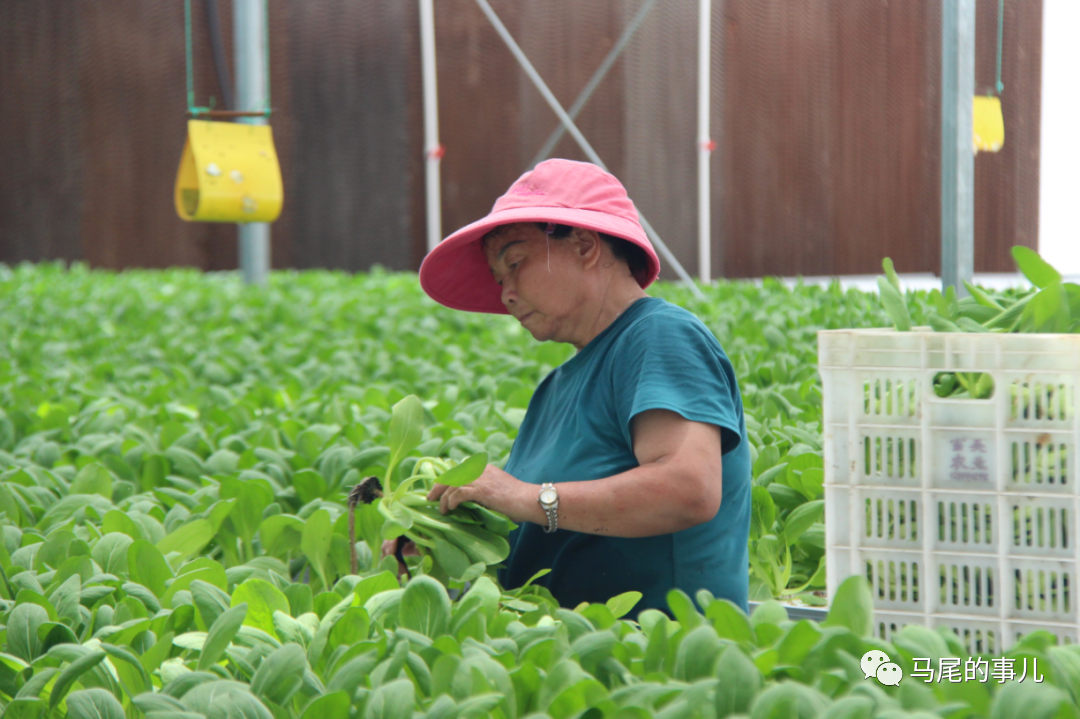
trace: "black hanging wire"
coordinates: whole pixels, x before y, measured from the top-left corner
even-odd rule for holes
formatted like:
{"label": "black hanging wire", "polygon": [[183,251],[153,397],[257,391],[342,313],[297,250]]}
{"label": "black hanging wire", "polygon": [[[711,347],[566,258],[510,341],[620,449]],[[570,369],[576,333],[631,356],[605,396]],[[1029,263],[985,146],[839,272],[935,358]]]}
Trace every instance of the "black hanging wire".
{"label": "black hanging wire", "polygon": [[235,108],[231,79],[226,58],[217,0],[206,0],[206,6],[207,18],[213,61],[222,97],[222,109],[231,110]]}
{"label": "black hanging wire", "polygon": [[997,94],[1000,95],[1004,88],[1001,77],[1002,57],[1003,30],[1004,10],[1004,0],[999,0],[998,13],[997,43],[996,60],[996,78],[995,89]]}
{"label": "black hanging wire", "polygon": [[[266,100],[264,109],[259,111],[220,110],[213,107],[200,107],[195,104],[191,0],[184,0],[186,75],[188,116],[194,118],[226,117],[230,118],[247,117],[271,117],[270,96],[269,38],[267,23],[263,27],[263,37],[265,68]],[[211,28],[211,43],[214,62],[225,103],[228,107],[234,105],[235,97],[232,92],[232,85],[225,57],[216,4],[207,0],[208,22]],[[263,12],[267,12],[266,0],[263,0]],[[217,23],[217,32],[212,31]]]}

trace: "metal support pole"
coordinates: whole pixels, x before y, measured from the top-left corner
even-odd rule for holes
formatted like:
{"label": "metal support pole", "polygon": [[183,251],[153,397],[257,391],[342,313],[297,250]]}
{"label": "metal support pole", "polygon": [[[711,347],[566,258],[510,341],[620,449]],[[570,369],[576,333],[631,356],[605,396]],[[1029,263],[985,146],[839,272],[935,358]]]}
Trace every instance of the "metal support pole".
{"label": "metal support pole", "polygon": [[942,154],[941,231],[942,235],[941,276],[943,290],[952,285],[960,296],[967,294],[962,281],[971,281],[974,271],[974,175],[973,114],[975,47],[975,0],[943,0],[942,58]]}
{"label": "metal support pole", "polygon": [[[265,0],[233,0],[234,36],[234,56],[236,79],[236,111],[262,112],[267,109],[269,96],[267,57],[267,16]],[[265,284],[270,271],[270,228],[268,223],[239,223],[238,228],[239,250],[239,260],[245,284]],[[254,124],[266,124],[266,117],[251,117],[239,121]]]}
{"label": "metal support pole", "polygon": [[[490,6],[487,0],[475,0],[542,96],[592,163],[607,171],[606,166],[552,93],[507,29]],[[704,295],[674,255],[639,211],[639,219],[649,239],[670,264],[682,281],[686,283],[697,299],[704,300]]]}
{"label": "metal support pole", "polygon": [[423,97],[426,209],[427,249],[429,253],[442,239],[440,179],[440,167],[443,150],[438,138],[438,118],[437,81],[435,51],[435,32],[432,0],[419,0]]}
{"label": "metal support pole", "polygon": [[[567,112],[570,119],[575,119],[627,45],[657,0],[645,0],[635,15],[628,24],[619,38],[602,62]],[[530,170],[548,157],[567,130],[561,122],[552,132],[540,150],[529,165]]]}
{"label": "metal support pole", "polygon": [[711,283],[710,160],[714,145],[710,135],[710,80],[711,58],[711,8],[712,0],[699,0],[698,96],[698,251],[699,277],[702,283]]}

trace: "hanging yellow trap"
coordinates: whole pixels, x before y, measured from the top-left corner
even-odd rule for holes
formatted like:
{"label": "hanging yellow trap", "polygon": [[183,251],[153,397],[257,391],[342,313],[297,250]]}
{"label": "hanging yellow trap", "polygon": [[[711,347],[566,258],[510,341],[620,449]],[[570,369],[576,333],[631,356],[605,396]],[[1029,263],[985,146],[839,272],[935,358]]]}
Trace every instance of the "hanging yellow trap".
{"label": "hanging yellow trap", "polygon": [[998,152],[1003,146],[1005,133],[1000,98],[996,96],[975,96],[973,111],[974,148],[976,152]]}
{"label": "hanging yellow trap", "polygon": [[999,0],[996,63],[996,80],[993,94],[974,97],[973,110],[973,143],[975,152],[997,152],[1004,146],[1005,132],[1000,95],[1004,88],[1001,77],[1004,10],[1004,0]]}
{"label": "hanging yellow trap", "polygon": [[270,126],[193,119],[188,121],[188,135],[180,163],[175,186],[175,203],[178,214],[183,220],[215,222],[273,222],[280,214],[283,202],[283,184]]}
{"label": "hanging yellow trap", "polygon": [[[177,174],[174,193],[175,207],[180,218],[187,221],[242,223],[256,222],[265,223],[276,221],[283,206],[283,186],[277,153],[274,146],[271,128],[265,124],[246,124],[241,118],[263,118],[264,123],[271,115],[269,97],[269,41],[264,36],[265,106],[261,111],[218,110],[195,106],[190,0],[185,0],[185,28],[188,116],[188,133]],[[214,121],[208,118],[231,119],[239,122]]]}

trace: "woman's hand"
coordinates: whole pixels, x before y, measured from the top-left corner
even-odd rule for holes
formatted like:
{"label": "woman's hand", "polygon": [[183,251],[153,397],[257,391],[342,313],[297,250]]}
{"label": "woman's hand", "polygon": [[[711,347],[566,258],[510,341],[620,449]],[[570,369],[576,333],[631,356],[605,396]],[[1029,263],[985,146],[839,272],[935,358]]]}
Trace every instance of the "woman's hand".
{"label": "woman's hand", "polygon": [[[635,415],[632,425],[633,450],[640,466],[612,476],[593,480],[557,483],[559,498],[558,529],[606,536],[627,537],[648,537],[681,531],[712,519],[718,511],[722,500],[722,435],[719,427],[686,419],[672,410],[653,409]],[[517,524],[528,522],[547,527],[547,517],[539,503],[539,486],[521,481],[490,464],[476,481],[459,489],[437,484],[428,495],[429,500],[440,502],[440,512],[447,513],[467,500],[504,514]]]}
{"label": "woman's hand", "polygon": [[[651,409],[640,413],[633,418],[631,430],[634,454],[640,466],[606,478],[558,483],[558,528],[566,530],[615,537],[647,537],[678,532],[711,520],[718,513],[722,498],[722,436],[719,426],[688,420],[671,410]],[[440,502],[440,511],[445,514],[466,501],[472,501],[505,515],[518,524],[530,522],[546,527],[547,517],[539,503],[539,486],[519,480],[489,463],[480,477],[468,485],[458,488],[436,484],[426,498]]]}
{"label": "woman's hand", "polygon": [[440,511],[444,514],[456,508],[463,502],[472,501],[494,511],[500,512],[516,523],[527,521],[537,522],[542,520],[536,515],[544,515],[538,504],[538,486],[520,481],[496,466],[489,464],[480,477],[464,487],[451,487],[437,483],[427,496],[428,501],[440,501]]}

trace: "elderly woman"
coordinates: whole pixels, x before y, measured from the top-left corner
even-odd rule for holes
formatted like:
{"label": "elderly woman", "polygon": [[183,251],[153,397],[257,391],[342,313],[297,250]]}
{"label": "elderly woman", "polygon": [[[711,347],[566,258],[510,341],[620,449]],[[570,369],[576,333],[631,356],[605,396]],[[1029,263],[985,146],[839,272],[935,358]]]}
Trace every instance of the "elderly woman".
{"label": "elderly woman", "polygon": [[638,220],[636,209],[617,179],[591,164],[558,159],[544,162],[517,180],[486,217],[451,234],[428,255],[419,271],[422,287],[435,301],[458,310],[513,315],[537,340],[571,343],[578,352],[543,379],[532,398],[505,469],[489,465],[479,480],[459,489],[437,485],[429,496],[446,512],[469,500],[503,513],[521,525],[511,538],[511,553],[499,577],[507,588],[518,587],[543,568],[552,571],[540,580],[563,606],[602,601],[629,590],[644,593],[634,612],[647,608],[667,609],[665,595],[674,587],[693,595],[703,588],[746,609],[748,586],[747,542],[750,511],[750,456],[741,400],[732,365],[714,336],[695,315],[643,291],[659,275],[659,261]]}

